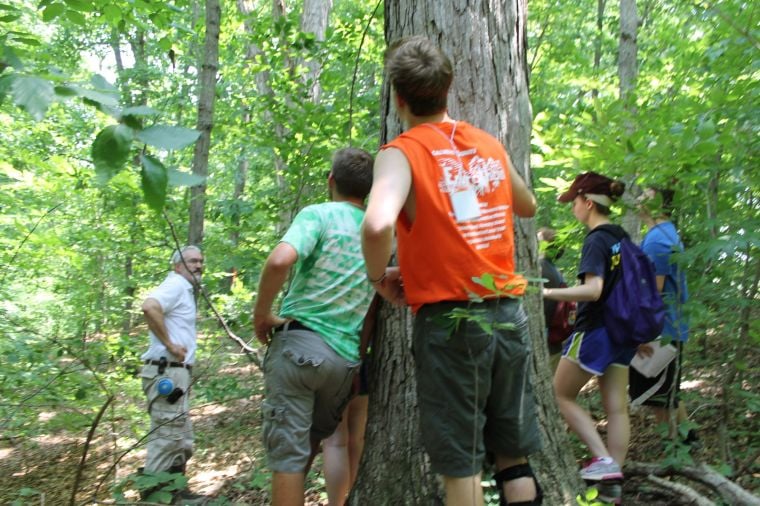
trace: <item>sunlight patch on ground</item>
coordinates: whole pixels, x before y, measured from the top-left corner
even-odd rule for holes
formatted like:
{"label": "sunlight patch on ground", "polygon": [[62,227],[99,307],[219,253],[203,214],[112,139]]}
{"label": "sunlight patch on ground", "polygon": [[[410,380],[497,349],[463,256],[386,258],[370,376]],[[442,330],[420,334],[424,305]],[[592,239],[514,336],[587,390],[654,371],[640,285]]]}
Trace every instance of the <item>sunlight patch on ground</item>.
{"label": "sunlight patch on ground", "polygon": [[0,460],[4,459],[8,457],[14,452],[14,448],[3,448],[5,449],[0,449]]}
{"label": "sunlight patch on ground", "polygon": [[237,363],[232,366],[228,367],[221,367],[219,370],[219,374],[228,375],[251,375],[255,374],[260,373],[259,369],[254,363],[250,363],[246,364],[244,362],[239,364]]}
{"label": "sunlight patch on ground", "polygon": [[46,422],[50,420],[55,417],[57,413],[53,412],[41,412],[38,416],[38,421],[41,422]]}
{"label": "sunlight patch on ground", "polygon": [[200,406],[196,409],[193,409],[193,417],[204,416],[211,416],[220,414],[225,412],[229,410],[229,408],[225,406],[218,404],[209,404],[211,405]]}
{"label": "sunlight patch on ground", "polygon": [[212,494],[219,490],[224,485],[226,480],[236,476],[239,471],[239,465],[232,465],[219,469],[204,471],[195,474],[190,481],[190,488],[199,493],[206,494]]}
{"label": "sunlight patch on ground", "polygon": [[70,444],[75,442],[75,439],[70,436],[56,435],[43,435],[31,438],[34,441],[41,444],[50,445],[64,444],[68,443]]}
{"label": "sunlight patch on ground", "polygon": [[681,390],[693,390],[698,389],[703,386],[704,382],[703,380],[690,380],[688,381],[682,381],[680,385]]}

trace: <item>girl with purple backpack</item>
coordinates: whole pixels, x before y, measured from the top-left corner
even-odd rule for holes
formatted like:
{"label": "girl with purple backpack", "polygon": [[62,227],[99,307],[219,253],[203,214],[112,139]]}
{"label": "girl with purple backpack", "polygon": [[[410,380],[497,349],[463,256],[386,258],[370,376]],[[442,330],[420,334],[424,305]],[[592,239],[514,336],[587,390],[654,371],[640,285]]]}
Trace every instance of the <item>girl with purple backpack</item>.
{"label": "girl with purple backpack", "polygon": [[[569,190],[559,196],[558,201],[562,203],[572,202],[573,215],[590,230],[584,240],[578,273],[579,285],[563,288],[545,288],[542,293],[545,299],[578,301],[577,316],[572,335],[567,339],[554,379],[555,394],[559,408],[568,425],[588,447],[593,458],[581,470],[581,478],[591,481],[621,480],[623,476],[621,469],[627,453],[630,434],[627,388],[628,384],[628,366],[636,351],[635,347],[613,341],[604,325],[604,300],[621,277],[620,260],[620,240],[627,235],[621,227],[610,222],[610,207],[624,192],[625,184],[593,172],[587,172],[576,177]],[[589,413],[577,403],[577,395],[593,376],[597,376],[603,405],[607,418],[607,444],[602,440]],[[592,233],[601,230],[608,233]]]}

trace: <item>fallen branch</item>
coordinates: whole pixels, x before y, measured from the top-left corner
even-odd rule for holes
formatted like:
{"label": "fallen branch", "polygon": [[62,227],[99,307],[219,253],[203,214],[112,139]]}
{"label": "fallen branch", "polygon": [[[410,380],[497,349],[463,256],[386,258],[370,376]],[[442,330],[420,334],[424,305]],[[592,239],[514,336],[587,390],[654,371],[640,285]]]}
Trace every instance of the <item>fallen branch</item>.
{"label": "fallen branch", "polygon": [[695,506],[715,506],[714,502],[706,498],[690,487],[684,484],[679,483],[660,478],[653,475],[647,476],[647,480],[675,495],[679,497],[679,500]]}
{"label": "fallen branch", "polygon": [[719,494],[722,499],[729,504],[738,504],[752,506],[760,506],[760,498],[728,479],[707,465],[703,463],[696,467],[686,466],[678,469],[671,467],[663,467],[655,464],[632,462],[626,462],[625,469],[628,476],[643,476],[647,478],[651,475],[660,477],[665,476],[681,476],[703,484],[709,487]]}

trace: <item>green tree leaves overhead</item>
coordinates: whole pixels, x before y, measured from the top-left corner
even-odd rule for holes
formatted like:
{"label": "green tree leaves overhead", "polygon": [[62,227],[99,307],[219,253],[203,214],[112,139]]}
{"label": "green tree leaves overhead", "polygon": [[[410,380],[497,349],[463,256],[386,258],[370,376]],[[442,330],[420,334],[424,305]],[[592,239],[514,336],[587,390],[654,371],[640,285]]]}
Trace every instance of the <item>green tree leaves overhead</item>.
{"label": "green tree leaves overhead", "polygon": [[132,129],[124,125],[110,125],[103,129],[97,136],[92,145],[92,157],[96,172],[101,182],[106,182],[118,173],[126,164],[130,154],[134,134]]}
{"label": "green tree leaves overhead", "polygon": [[186,128],[161,125],[155,125],[137,132],[137,139],[149,145],[166,150],[177,150],[192,144],[198,139],[200,132]]}
{"label": "green tree leaves overhead", "polygon": [[149,155],[141,155],[140,159],[142,167],[141,174],[142,188],[147,202],[150,207],[159,212],[163,207],[166,197],[166,192],[168,181],[167,171],[163,164],[157,159]]}
{"label": "green tree leaves overhead", "polygon": [[10,90],[12,98],[17,105],[27,111],[35,120],[41,120],[44,116],[48,108],[55,98],[55,91],[51,82],[36,76],[17,76],[11,80]]}

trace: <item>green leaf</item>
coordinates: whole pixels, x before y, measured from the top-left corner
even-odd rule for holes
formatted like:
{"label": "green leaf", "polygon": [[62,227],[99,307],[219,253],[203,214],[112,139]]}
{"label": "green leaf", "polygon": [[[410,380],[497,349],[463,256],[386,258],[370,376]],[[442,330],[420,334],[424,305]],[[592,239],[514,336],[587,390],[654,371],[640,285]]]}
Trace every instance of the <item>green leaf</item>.
{"label": "green leaf", "polygon": [[141,155],[140,158],[142,166],[141,175],[142,188],[145,199],[149,206],[156,211],[161,211],[165,203],[168,181],[167,170],[163,164],[157,159],[149,155]]}
{"label": "green leaf", "polygon": [[112,84],[103,76],[99,74],[94,74],[90,80],[91,85],[96,89],[104,92],[117,94],[119,90],[117,87]]}
{"label": "green leaf", "polygon": [[137,106],[133,107],[129,107],[122,110],[122,116],[153,116],[161,114],[157,110],[147,106]]}
{"label": "green leaf", "polygon": [[54,91],[56,95],[63,97],[69,97],[78,95],[77,91],[68,86],[63,85],[61,86],[55,86]]}
{"label": "green leaf", "polygon": [[38,39],[34,38],[31,36],[13,36],[13,41],[30,46],[39,46],[41,45]]}
{"label": "green leaf", "polygon": [[195,142],[200,135],[199,131],[182,127],[176,127],[164,125],[155,125],[137,133],[137,139],[152,146],[167,150],[177,150]]}
{"label": "green leaf", "polygon": [[87,22],[85,17],[82,13],[75,10],[67,10],[66,13],[66,17],[73,23],[79,26],[86,26]]}
{"label": "green leaf", "polygon": [[78,400],[82,400],[86,398],[87,396],[87,390],[84,388],[79,388],[75,393],[75,399]]}
{"label": "green leaf", "polygon": [[173,42],[171,38],[169,37],[164,37],[158,41],[158,45],[162,50],[167,51],[171,49],[172,47]]}
{"label": "green leaf", "polygon": [[118,105],[118,97],[108,92],[104,93],[100,91],[86,89],[78,85],[70,85],[68,87],[78,95],[93,102],[107,106],[113,107]]}
{"label": "green leaf", "polygon": [[108,3],[102,10],[101,13],[110,24],[115,25],[122,19],[122,15],[121,11],[118,7],[113,4]]}
{"label": "green leaf", "polygon": [[98,178],[102,182],[107,182],[124,167],[128,160],[134,135],[132,129],[124,125],[109,125],[98,134],[92,146],[92,156]]}
{"label": "green leaf", "polygon": [[26,110],[34,119],[38,121],[42,119],[51,103],[55,99],[54,86],[48,81],[38,77],[22,76],[18,76],[13,81],[11,88],[11,94],[16,104]]}
{"label": "green leaf", "polygon": [[180,171],[174,168],[168,168],[168,183],[173,186],[197,186],[203,184],[206,179],[205,177],[186,172]]}
{"label": "green leaf", "polygon": [[46,22],[50,22],[51,21],[62,14],[65,10],[65,5],[60,3],[52,3],[46,7],[43,11],[42,19]]}
{"label": "green leaf", "polygon": [[17,70],[23,70],[23,64],[19,58],[16,55],[12,48],[8,46],[2,46],[2,59],[4,63],[11,66]]}
{"label": "green leaf", "polygon": [[95,7],[91,1],[79,0],[64,0],[67,5],[72,9],[82,12],[93,12],[95,9]]}

